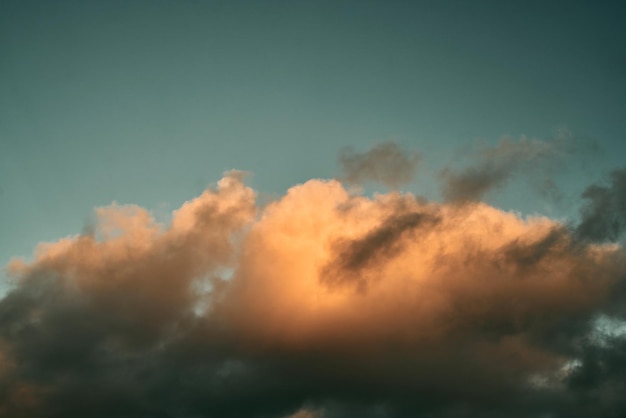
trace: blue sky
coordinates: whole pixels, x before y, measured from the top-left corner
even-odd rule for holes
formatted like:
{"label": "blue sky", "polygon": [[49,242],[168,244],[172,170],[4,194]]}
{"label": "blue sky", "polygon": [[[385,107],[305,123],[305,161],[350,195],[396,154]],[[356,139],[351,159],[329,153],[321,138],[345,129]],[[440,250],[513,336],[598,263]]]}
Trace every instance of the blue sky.
{"label": "blue sky", "polygon": [[[575,165],[561,185],[575,195],[609,168],[622,164],[626,123],[626,35],[618,2],[477,2],[423,1],[419,2],[331,1],[216,2],[160,1],[3,1],[0,9],[0,263],[5,265],[12,256],[29,256],[36,243],[79,232],[88,221],[94,207],[116,202],[138,204],[164,214],[197,194],[231,167],[254,172],[251,182],[261,192],[277,194],[310,178],[337,176],[337,152],[346,145],[362,150],[380,141],[395,140],[408,149],[416,149],[425,157],[416,181],[406,188],[437,199],[434,173],[478,140],[494,143],[503,136],[549,138],[565,127],[573,137],[597,141],[604,153],[581,170]],[[524,211],[560,211],[536,197],[521,196],[514,188],[497,203]]]}

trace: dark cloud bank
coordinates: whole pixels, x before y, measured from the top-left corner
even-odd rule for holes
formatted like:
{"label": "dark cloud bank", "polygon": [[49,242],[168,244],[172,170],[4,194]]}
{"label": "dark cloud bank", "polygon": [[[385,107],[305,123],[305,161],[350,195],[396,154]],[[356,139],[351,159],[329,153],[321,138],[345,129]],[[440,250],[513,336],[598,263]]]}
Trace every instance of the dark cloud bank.
{"label": "dark cloud bank", "polygon": [[[597,319],[626,320],[626,254],[620,242],[626,223],[626,170],[614,171],[606,184],[591,186],[584,192],[580,223],[574,227],[543,217],[524,219],[476,201],[481,194],[532,158],[547,158],[555,149],[523,141],[498,145],[477,169],[446,175],[449,203],[428,202],[409,193],[392,192],[369,198],[348,193],[339,182],[314,180],[292,188],[280,199],[260,209],[254,192],[244,184],[240,173],[231,172],[210,189],[175,212],[170,226],[158,225],[142,207],[113,205],[98,210],[94,232],[39,246],[32,262],[13,261],[8,268],[15,287],[0,303],[0,417],[222,417],[621,417],[626,415],[626,339],[618,333],[597,331]],[[408,178],[391,163],[391,175],[374,160],[406,161],[403,171],[414,172],[413,157],[399,157],[395,146],[386,145],[364,154],[343,156],[352,177],[368,176],[394,185]],[[454,203],[469,196],[474,203],[461,205]]]}

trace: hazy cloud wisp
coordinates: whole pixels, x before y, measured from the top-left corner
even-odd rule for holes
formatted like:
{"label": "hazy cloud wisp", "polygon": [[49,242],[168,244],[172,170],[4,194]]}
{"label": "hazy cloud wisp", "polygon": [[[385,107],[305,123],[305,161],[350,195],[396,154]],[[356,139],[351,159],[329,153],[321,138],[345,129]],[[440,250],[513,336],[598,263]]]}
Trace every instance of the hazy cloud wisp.
{"label": "hazy cloud wisp", "polygon": [[350,148],[346,148],[340,153],[339,160],[342,172],[341,179],[349,184],[361,184],[365,182],[377,182],[392,188],[396,188],[411,181],[415,175],[420,159],[419,154],[415,152],[405,152],[397,143],[390,141],[374,145],[367,152],[359,153]]}

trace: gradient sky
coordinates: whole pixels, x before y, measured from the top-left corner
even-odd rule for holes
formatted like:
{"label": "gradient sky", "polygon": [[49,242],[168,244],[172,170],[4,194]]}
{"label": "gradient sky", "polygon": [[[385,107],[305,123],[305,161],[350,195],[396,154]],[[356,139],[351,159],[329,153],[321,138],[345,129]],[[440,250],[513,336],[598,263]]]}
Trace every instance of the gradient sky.
{"label": "gradient sky", "polygon": [[[626,150],[622,136],[626,128],[626,32],[618,2],[576,1],[553,2],[443,1],[398,2],[348,1],[221,2],[185,1],[3,1],[0,8],[0,263],[5,264],[13,256],[29,256],[36,242],[79,232],[95,207],[115,202],[140,204],[158,212],[171,210],[221,176],[222,171],[233,168],[254,172],[253,185],[263,192],[280,193],[290,186],[313,177],[329,178],[337,174],[336,152],[345,145],[361,149],[379,141],[394,140],[423,154],[433,170],[477,139],[493,143],[503,135],[547,138],[566,127],[574,136],[596,140],[604,151],[603,168],[619,165]],[[413,191],[435,197],[431,176],[418,177]],[[509,204],[521,210],[546,210],[546,205],[524,199]],[[597,172],[581,174],[586,185]]]}
{"label": "gradient sky", "polygon": [[626,45],[625,8],[614,1],[330,1],[0,0],[0,319],[0,417],[62,417],[377,418],[452,417],[585,418],[625,416],[626,348]]}

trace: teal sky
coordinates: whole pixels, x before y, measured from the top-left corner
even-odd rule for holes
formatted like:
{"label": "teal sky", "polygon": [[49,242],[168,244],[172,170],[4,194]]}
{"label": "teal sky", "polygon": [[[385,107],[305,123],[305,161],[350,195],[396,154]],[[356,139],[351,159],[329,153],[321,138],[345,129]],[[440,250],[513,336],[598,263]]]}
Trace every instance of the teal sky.
{"label": "teal sky", "polygon": [[[604,152],[590,169],[571,172],[566,182],[575,193],[609,169],[623,164],[626,123],[626,31],[619,2],[577,1],[550,2],[452,1],[223,1],[5,1],[0,2],[0,265],[14,256],[29,256],[36,243],[80,232],[94,207],[116,202],[138,204],[164,214],[197,194],[226,170],[236,168],[254,173],[251,183],[261,192],[276,194],[308,178],[337,176],[337,152],[346,145],[361,149],[389,139],[421,152],[425,162],[410,190],[436,198],[433,173],[475,140],[494,142],[504,135],[547,138],[566,127],[574,137],[596,140]],[[513,193],[500,203],[528,211],[545,208]]]}

